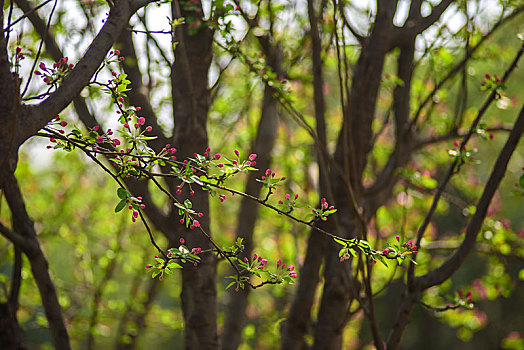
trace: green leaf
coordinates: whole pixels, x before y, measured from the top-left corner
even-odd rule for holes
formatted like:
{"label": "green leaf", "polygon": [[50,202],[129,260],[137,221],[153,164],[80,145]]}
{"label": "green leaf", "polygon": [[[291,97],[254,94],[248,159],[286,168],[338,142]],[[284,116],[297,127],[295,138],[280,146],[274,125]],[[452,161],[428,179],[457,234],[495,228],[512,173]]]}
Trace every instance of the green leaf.
{"label": "green leaf", "polygon": [[524,174],[522,175],[521,176],[519,180],[519,183],[521,188],[524,188]]}
{"label": "green leaf", "polygon": [[233,281],[231,282],[227,285],[226,290],[230,288],[232,285],[236,284],[236,281]]}
{"label": "green leaf", "polygon": [[182,269],[183,267],[179,264],[175,262],[171,262],[166,266],[172,269]]}
{"label": "green leaf", "polygon": [[336,238],[334,238],[334,241],[344,246],[348,245],[346,244],[348,243],[344,241]]}
{"label": "green leaf", "polygon": [[117,194],[120,199],[126,199],[130,196],[129,192],[125,189],[121,187],[117,189]]}
{"label": "green leaf", "polygon": [[160,270],[156,270],[158,271],[154,271],[152,275],[152,278],[154,278],[160,274],[161,273],[163,272]]}
{"label": "green leaf", "polygon": [[385,259],[382,255],[378,254],[374,256],[385,266],[388,267],[387,262],[386,264]]}
{"label": "green leaf", "polygon": [[123,199],[116,205],[115,209],[115,213],[119,212],[125,207],[126,203],[125,199]]}

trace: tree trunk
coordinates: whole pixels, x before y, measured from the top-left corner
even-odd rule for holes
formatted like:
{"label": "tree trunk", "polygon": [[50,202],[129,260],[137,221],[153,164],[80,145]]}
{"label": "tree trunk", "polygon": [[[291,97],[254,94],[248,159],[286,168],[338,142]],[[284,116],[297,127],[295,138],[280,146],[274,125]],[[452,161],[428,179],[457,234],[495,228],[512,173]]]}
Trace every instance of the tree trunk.
{"label": "tree trunk", "polygon": [[[175,51],[175,62],[172,67],[172,88],[173,110],[175,126],[175,139],[174,143],[178,150],[177,157],[181,159],[192,157],[194,152],[203,153],[208,146],[208,139],[206,125],[210,99],[208,84],[208,72],[212,55],[212,32],[203,22],[195,34],[189,35],[185,25],[177,28],[177,35],[179,42]],[[197,267],[185,265],[182,271],[182,289],[181,296],[185,325],[185,349],[218,349],[217,323],[216,282],[216,258],[210,254],[201,255],[201,261]],[[205,236],[197,230],[184,230],[178,222],[179,218],[176,210],[172,210],[171,219],[173,224],[179,227],[189,247],[199,247],[205,250],[213,247]],[[197,190],[194,196],[190,198],[196,210],[205,214],[199,221],[203,229],[209,233],[209,201],[207,192]],[[180,11],[178,2],[172,2],[172,18],[182,17],[203,20],[203,10],[190,12]],[[182,200],[190,196],[186,185],[184,190],[178,198]]]}

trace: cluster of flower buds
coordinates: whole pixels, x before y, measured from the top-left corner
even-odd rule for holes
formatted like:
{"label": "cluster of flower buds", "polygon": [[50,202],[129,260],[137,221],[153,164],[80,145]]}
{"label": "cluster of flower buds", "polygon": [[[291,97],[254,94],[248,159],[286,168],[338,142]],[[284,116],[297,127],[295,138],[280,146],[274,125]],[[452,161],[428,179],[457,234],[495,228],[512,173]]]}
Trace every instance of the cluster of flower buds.
{"label": "cluster of flower buds", "polygon": [[22,48],[20,47],[16,47],[15,51],[16,53],[16,61],[19,61],[25,59],[25,55],[22,52]]}
{"label": "cluster of flower buds", "polygon": [[498,99],[502,97],[502,90],[506,89],[505,81],[500,79],[496,74],[492,76],[488,73],[485,74],[485,78],[486,79],[481,82],[481,90],[490,91],[495,91],[495,99]]}
{"label": "cluster of flower buds", "polygon": [[294,195],[292,200],[292,196],[290,194],[286,193],[283,200],[279,200],[278,203],[279,204],[285,206],[289,211],[290,212],[293,210],[296,204],[296,200],[297,200],[299,195],[297,194]]}
{"label": "cluster of flower buds", "polygon": [[120,51],[117,49],[113,51],[110,51],[108,58],[107,56],[107,61],[108,63],[113,62],[123,62],[125,61],[125,57],[124,56],[120,56]]}
{"label": "cluster of flower buds", "polygon": [[471,291],[467,291],[465,295],[464,294],[463,290],[459,290],[458,292],[460,300],[466,301],[470,303],[474,302],[473,301],[472,297],[472,293]]}
{"label": "cluster of flower buds", "polygon": [[334,206],[330,206],[327,201],[326,198],[322,198],[320,208],[311,208],[312,216],[311,214],[309,215],[316,218],[320,218],[321,220],[326,221],[328,216],[336,212],[337,210]]}
{"label": "cluster of flower buds", "polygon": [[[264,266],[268,264],[268,260],[263,258],[261,257],[263,256],[257,256],[257,254],[253,254],[252,257],[251,262],[249,265],[249,269],[250,271],[263,270]],[[245,256],[244,260],[247,264],[249,261],[247,257],[246,258]]]}
{"label": "cluster of flower buds", "polygon": [[44,83],[48,85],[53,85],[57,83],[74,68],[74,64],[68,64],[68,57],[62,57],[58,62],[53,63],[52,67],[47,67],[44,62],[40,62],[39,66],[39,70],[34,71],[35,75],[41,76]]}
{"label": "cluster of flower buds", "polygon": [[[411,239],[406,242],[402,244],[402,247],[406,248],[407,250],[412,252],[413,255],[415,255],[418,253],[418,249],[417,245],[415,245]],[[398,235],[395,237],[397,241],[400,241],[400,237]]]}
{"label": "cluster of flower buds", "polygon": [[295,279],[297,278],[297,274],[295,270],[295,266],[293,265],[288,265],[287,268],[285,264],[282,264],[281,260],[277,260],[277,274],[283,278],[289,277]]}
{"label": "cluster of flower buds", "polygon": [[132,222],[136,222],[137,218],[139,217],[139,213],[138,208],[143,209],[141,210],[145,209],[146,205],[142,203],[142,197],[138,196],[139,197],[129,197],[128,200],[129,203],[128,208],[132,213]]}

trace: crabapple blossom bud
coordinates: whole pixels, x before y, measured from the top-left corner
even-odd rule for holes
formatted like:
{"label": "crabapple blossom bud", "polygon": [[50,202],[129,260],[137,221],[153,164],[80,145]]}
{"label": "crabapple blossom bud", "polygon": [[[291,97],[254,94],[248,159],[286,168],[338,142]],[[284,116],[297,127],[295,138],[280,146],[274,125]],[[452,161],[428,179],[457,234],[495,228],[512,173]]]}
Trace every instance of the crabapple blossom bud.
{"label": "crabapple blossom bud", "polygon": [[253,153],[254,154],[250,154],[248,158],[249,158],[250,161],[254,161],[256,159],[257,155]]}
{"label": "crabapple blossom bud", "polygon": [[198,215],[200,218],[204,216],[204,214],[200,212],[199,214],[198,212]]}
{"label": "crabapple blossom bud", "polygon": [[289,271],[293,271],[295,268],[295,266],[293,265],[289,265],[288,268]]}
{"label": "crabapple blossom bud", "polygon": [[143,125],[145,124],[145,118],[143,117],[139,117],[137,121],[138,121],[138,124]]}
{"label": "crabapple blossom bud", "polygon": [[221,155],[217,153],[217,154],[214,155],[214,159],[217,160],[219,160],[221,157]]}
{"label": "crabapple blossom bud", "polygon": [[134,210],[132,216],[133,214],[133,217],[137,218],[139,216],[139,212],[135,210],[135,212]]}
{"label": "crabapple blossom bud", "polygon": [[144,267],[147,269],[149,269],[153,267],[153,265],[149,264]]}
{"label": "crabapple blossom bud", "polygon": [[386,255],[388,255],[390,252],[391,251],[387,248],[383,250],[383,254]]}
{"label": "crabapple blossom bud", "polygon": [[234,152],[238,157],[239,155],[239,151],[235,149]]}
{"label": "crabapple blossom bud", "polygon": [[196,227],[200,227],[200,224],[198,220],[194,220],[193,222],[193,226]]}
{"label": "crabapple blossom bud", "polygon": [[180,238],[180,240],[179,240],[181,244],[184,244],[185,243],[185,239],[184,238]]}
{"label": "crabapple blossom bud", "polygon": [[146,131],[151,132],[152,131],[152,127],[151,126],[147,126],[146,129]]}
{"label": "crabapple blossom bud", "polygon": [[268,260],[266,259],[262,259],[261,262],[264,266],[265,265],[268,263]]}
{"label": "crabapple blossom bud", "polygon": [[286,194],[285,197],[286,200],[290,200],[290,195],[288,194]]}
{"label": "crabapple blossom bud", "polygon": [[103,138],[101,136],[97,136],[99,137],[96,137],[96,142],[101,143],[103,142]]}
{"label": "crabapple blossom bud", "polygon": [[400,240],[400,236],[398,235],[396,235],[395,238],[398,242]]}
{"label": "crabapple blossom bud", "polygon": [[120,51],[118,49],[114,51],[115,55],[119,56],[120,55]]}

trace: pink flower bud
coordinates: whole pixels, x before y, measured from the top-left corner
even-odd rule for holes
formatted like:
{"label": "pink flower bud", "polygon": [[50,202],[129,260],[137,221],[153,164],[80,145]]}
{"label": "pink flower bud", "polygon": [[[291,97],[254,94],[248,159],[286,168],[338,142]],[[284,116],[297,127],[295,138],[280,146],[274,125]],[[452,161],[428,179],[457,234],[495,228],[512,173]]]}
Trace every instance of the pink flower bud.
{"label": "pink flower bud", "polygon": [[221,157],[221,155],[217,153],[217,154],[214,155],[214,159],[217,160],[219,160]]}
{"label": "pink flower bud", "polygon": [[68,123],[66,121],[62,121],[61,120],[60,125],[63,127],[67,126]]}
{"label": "pink flower bud", "polygon": [[151,132],[152,131],[152,127],[151,126],[147,126],[146,129],[146,131]]}
{"label": "pink flower bud", "polygon": [[383,254],[386,255],[388,255],[390,252],[391,251],[387,248],[383,250]]}
{"label": "pink flower bud", "polygon": [[198,220],[194,220],[193,222],[193,226],[196,227],[200,227],[200,224]]}
{"label": "pink flower bud", "polygon": [[139,117],[138,120],[138,124],[143,125],[145,124],[145,118],[143,117]]}
{"label": "pink flower bud", "polygon": [[295,268],[295,266],[293,265],[289,265],[288,268],[289,271],[293,271]]}
{"label": "pink flower bud", "polygon": [[398,242],[400,240],[400,236],[398,235],[396,235],[395,238]]}
{"label": "pink flower bud", "polygon": [[120,55],[120,51],[118,49],[114,51],[115,55],[118,55],[116,56]]}
{"label": "pink flower bud", "polygon": [[254,154],[250,154],[249,156],[249,160],[251,161],[254,161],[256,159],[257,155],[253,153]]}
{"label": "pink flower bud", "polygon": [[103,142],[103,138],[101,136],[97,136],[99,137],[96,137],[96,142],[101,143]]}
{"label": "pink flower bud", "polygon": [[181,244],[184,244],[185,243],[185,239],[184,238],[180,238],[180,240],[179,240]]}
{"label": "pink flower bud", "polygon": [[149,269],[153,267],[153,265],[149,264],[144,267],[147,269]]}
{"label": "pink flower bud", "polygon": [[135,210],[132,214],[134,218],[137,218],[139,216],[139,212]]}

